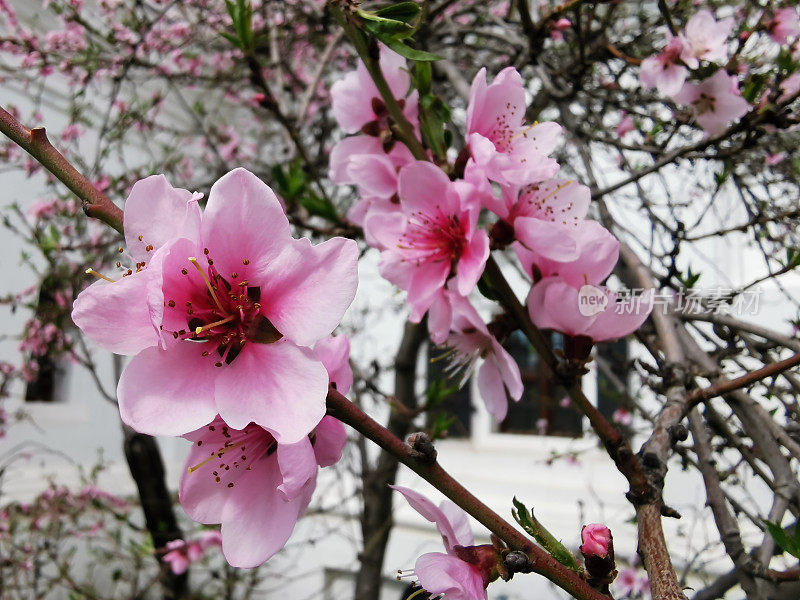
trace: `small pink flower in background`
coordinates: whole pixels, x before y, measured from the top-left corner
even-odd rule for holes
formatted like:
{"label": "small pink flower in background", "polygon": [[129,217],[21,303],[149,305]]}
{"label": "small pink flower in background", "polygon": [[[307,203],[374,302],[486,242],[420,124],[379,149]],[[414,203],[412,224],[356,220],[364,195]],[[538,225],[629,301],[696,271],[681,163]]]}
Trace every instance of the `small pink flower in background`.
{"label": "small pink flower in background", "polygon": [[738,79],[734,76],[729,76],[724,69],[720,69],[714,75],[698,84],[690,82],[685,83],[680,92],[672,97],[674,101],[691,106],[697,121],[709,137],[723,133],[730,122],[738,119],[745,115],[750,108],[750,104],[738,93]]}
{"label": "small pink flower in background", "polygon": [[467,111],[467,142],[473,159],[478,167],[483,170],[488,178],[502,184],[524,185],[545,180],[555,175],[559,168],[558,163],[548,156],[560,141],[561,127],[553,122],[523,126],[526,106],[525,91],[520,74],[512,66],[500,71],[491,84],[487,84],[485,67],[479,71],[472,83]]}
{"label": "small pink flower in background", "polygon": [[583,527],[581,533],[582,544],[579,549],[584,556],[597,556],[602,557],[608,555],[611,545],[612,536],[609,528],[601,524],[590,524]]}
{"label": "small pink flower in background", "polygon": [[635,127],[633,119],[630,114],[625,111],[620,111],[620,121],[615,130],[618,137],[622,139],[629,133],[635,130]]}
{"label": "small pink flower in background", "polygon": [[765,164],[769,166],[773,166],[783,161],[786,157],[786,152],[781,152],[779,153],[775,153],[767,155],[764,160]]}
{"label": "small pink flower in background", "polygon": [[203,555],[208,548],[222,545],[221,533],[217,530],[210,530],[202,533],[200,538],[191,541],[177,540],[167,542],[166,547],[167,552],[163,555],[163,561],[169,564],[171,569],[174,574],[179,575],[185,572],[190,564],[198,561]]}
{"label": "small pink flower in background", "polygon": [[709,10],[703,8],[690,18],[682,35],[683,39],[683,49],[680,56],[684,63],[691,69],[696,69],[699,65],[699,59],[711,62],[723,62],[727,60],[728,52],[728,38],[734,26],[734,19],[730,17],[717,21]]}
{"label": "small pink flower in background", "polygon": [[644,59],[641,65],[639,74],[641,82],[645,87],[655,87],[664,95],[671,96],[679,92],[685,81],[689,70],[679,62],[684,45],[682,37],[674,37],[668,34],[668,42],[666,47],[657,55]]}
{"label": "small pink flower in background", "polygon": [[549,23],[548,26],[550,30],[550,35],[552,39],[559,41],[564,39],[563,32],[564,31],[572,27],[572,23],[569,19],[565,18],[561,18],[556,21]]}
{"label": "small pink flower in background", "polygon": [[127,247],[135,266],[113,283],[100,280],[82,292],[74,303],[73,320],[90,338],[115,353],[135,355],[123,372],[118,388],[121,418],[136,430],[155,435],[182,435],[211,422],[219,413],[230,427],[243,429],[253,422],[268,430],[281,443],[296,443],[314,429],[324,415],[329,376],[309,347],[332,332],[353,299],[357,283],[357,247],[353,241],[335,238],[313,247],[308,239],[292,239],[288,221],[274,193],[251,172],[236,168],[213,185],[205,212],[201,215],[195,194],[172,188],[161,175],[135,183],[125,208],[124,219]]}
{"label": "small pink flower in background", "polygon": [[381,215],[372,218],[373,234],[386,250],[382,252],[379,267],[383,277],[407,291],[412,321],[419,322],[452,276],[451,288],[463,295],[468,295],[477,284],[489,254],[489,240],[485,231],[476,227],[481,202],[476,196],[474,186],[464,181],[452,182],[442,170],[429,162],[417,161],[401,170],[399,180],[399,194],[402,213]]}
{"label": "small pink flower in background", "polygon": [[633,417],[630,411],[623,407],[621,407],[614,411],[612,417],[612,421],[618,424],[625,426],[630,426],[633,421]]}
{"label": "small pink flower in background", "polygon": [[[444,345],[452,350],[448,371],[455,373],[461,372],[461,381],[466,380],[471,374],[480,358],[484,360],[478,372],[478,385],[481,396],[488,410],[498,422],[504,421],[507,411],[509,397],[515,401],[520,399],[524,390],[518,365],[492,334],[469,300],[452,292],[446,292],[450,298],[452,313],[451,331],[444,341]],[[432,334],[433,342],[437,342]]]}
{"label": "small pink flower in background", "polygon": [[779,103],[785,102],[800,92],[800,73],[794,73],[781,82],[780,87],[782,93],[778,100]]}
{"label": "small pink flower in background", "polygon": [[83,135],[83,129],[78,125],[73,123],[67,126],[62,130],[61,135],[61,139],[66,142],[74,140]]}
{"label": "small pink flower in background", "polygon": [[[433,596],[440,594],[449,600],[487,600],[486,590],[489,580],[486,565],[476,560],[475,552],[470,551],[482,548],[473,546],[474,538],[465,512],[451,501],[445,499],[438,507],[426,497],[410,489],[399,486],[389,486],[404,496],[413,509],[429,521],[435,524],[441,535],[445,546],[446,553],[425,553],[417,559],[414,570],[410,573],[401,572],[400,577],[415,576],[423,589]],[[464,559],[470,559],[475,562],[469,562]]]}
{"label": "small pink flower in background", "polygon": [[269,431],[252,423],[240,430],[229,427],[219,416],[209,425],[184,436],[194,442],[180,482],[180,503],[192,519],[205,524],[221,523],[222,552],[233,567],[251,568],[265,562],[285,545],[297,521],[309,504],[315,487],[318,467],[330,466],[339,460],[346,441],[346,433],[342,424],[326,415],[310,435],[293,444],[278,444]]}
{"label": "small pink flower in background", "polygon": [[[388,133],[391,119],[379,92],[363,63],[359,61],[356,70],[348,73],[331,87],[331,99],[334,116],[344,131],[350,133],[361,131],[367,135],[382,137]],[[410,85],[410,77],[405,59],[381,44],[379,62],[383,75],[393,94],[403,108],[404,115],[414,126],[418,124],[417,90],[415,90],[406,98]]]}
{"label": "small pink flower in background", "polygon": [[640,596],[649,595],[649,579],[646,573],[642,573],[634,568],[628,567],[620,570],[615,582],[619,595],[624,596]]}
{"label": "small pink flower in background", "polygon": [[796,7],[786,7],[775,11],[773,17],[767,25],[767,29],[770,37],[776,42],[780,44],[786,44],[789,39],[800,35],[800,16]]}

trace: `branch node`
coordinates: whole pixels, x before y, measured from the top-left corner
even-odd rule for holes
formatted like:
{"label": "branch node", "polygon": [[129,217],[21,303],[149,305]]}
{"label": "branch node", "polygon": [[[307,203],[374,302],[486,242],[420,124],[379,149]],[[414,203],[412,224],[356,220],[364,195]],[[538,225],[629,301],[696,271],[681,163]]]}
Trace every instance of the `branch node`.
{"label": "branch node", "polygon": [[411,434],[408,438],[408,443],[411,448],[411,454],[415,459],[424,464],[435,464],[438,454],[430,437],[425,432],[417,432]]}

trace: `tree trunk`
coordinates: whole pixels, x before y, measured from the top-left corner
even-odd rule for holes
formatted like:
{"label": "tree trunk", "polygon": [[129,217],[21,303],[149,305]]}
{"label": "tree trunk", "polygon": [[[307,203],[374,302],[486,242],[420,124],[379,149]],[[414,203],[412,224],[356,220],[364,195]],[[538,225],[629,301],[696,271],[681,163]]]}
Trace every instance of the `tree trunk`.
{"label": "tree trunk", "polygon": [[[379,600],[384,558],[392,526],[392,491],[388,486],[395,483],[398,461],[385,451],[381,451],[375,468],[371,469],[365,463],[362,474],[363,498],[363,509],[361,520],[363,547],[360,557],[361,565],[356,581],[355,600]],[[415,390],[417,356],[426,336],[424,323],[419,324],[407,323],[395,360],[395,395],[397,402],[411,409],[417,406]],[[393,434],[402,439],[408,435],[411,423],[405,415],[393,411],[386,426]]]}

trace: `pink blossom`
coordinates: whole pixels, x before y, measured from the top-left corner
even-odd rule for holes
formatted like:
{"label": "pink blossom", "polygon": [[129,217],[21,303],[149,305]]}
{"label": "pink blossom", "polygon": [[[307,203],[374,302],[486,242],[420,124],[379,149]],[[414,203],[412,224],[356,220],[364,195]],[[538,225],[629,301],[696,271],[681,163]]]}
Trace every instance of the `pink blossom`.
{"label": "pink blossom", "polygon": [[467,111],[467,139],[472,158],[479,168],[483,169],[488,178],[499,183],[523,185],[542,181],[551,177],[557,172],[559,167],[556,161],[548,156],[560,140],[561,126],[552,122],[523,126],[526,105],[525,92],[521,77],[513,66],[500,71],[491,84],[487,85],[485,67],[479,71],[472,83]]}
{"label": "pink blossom", "polygon": [[66,142],[76,139],[81,136],[83,132],[82,128],[78,125],[73,123],[67,126],[62,130],[61,135],[61,139]]}
{"label": "pink blossom", "polygon": [[783,161],[786,157],[786,152],[781,152],[779,153],[773,153],[766,156],[764,160],[765,164],[769,166],[773,166]]}
{"label": "pink blossom", "polygon": [[620,111],[620,121],[616,128],[616,133],[620,140],[624,138],[627,134],[635,130],[634,122],[632,116],[625,111]]}
{"label": "pink blossom", "polygon": [[[391,134],[390,128],[391,120],[381,95],[363,63],[359,62],[356,70],[348,73],[331,87],[331,100],[334,117],[345,132],[354,133],[360,130],[369,135],[380,137]],[[379,63],[385,79],[394,96],[402,106],[404,115],[413,125],[417,125],[417,100],[418,94],[416,90],[406,99],[410,84],[410,78],[405,59],[381,44]]]}
{"label": "pink blossom", "polygon": [[796,7],[786,7],[775,11],[773,17],[767,25],[767,29],[771,38],[776,42],[780,44],[788,43],[788,39],[800,35],[800,16]]}
{"label": "pink blossom", "polygon": [[316,358],[322,362],[328,372],[330,381],[342,395],[347,394],[353,382],[353,375],[349,360],[350,350],[350,341],[344,334],[323,339],[316,343],[313,350]]}
{"label": "pink blossom", "polygon": [[469,562],[463,558],[471,558],[468,548],[473,548],[474,540],[466,512],[450,501],[445,499],[438,507],[426,497],[410,489],[399,486],[390,486],[396,491],[400,492],[414,509],[428,521],[436,524],[444,542],[446,553],[425,553],[417,559],[413,572],[409,574],[417,578],[420,586],[433,596],[440,594],[450,600],[487,600],[486,587],[488,583],[484,576],[480,565]]}
{"label": "pink blossom", "polygon": [[538,327],[558,331],[572,337],[583,337],[595,342],[617,339],[628,335],[640,327],[652,310],[652,295],[647,293],[640,298],[618,303],[615,293],[603,287],[591,286],[594,292],[604,298],[604,308],[594,314],[582,314],[581,309],[581,300],[578,288],[570,285],[560,275],[543,279],[532,286],[528,299],[528,307],[531,318]]}
{"label": "pink blossom", "polygon": [[689,68],[696,69],[699,65],[699,60],[705,60],[711,62],[724,62],[727,58],[727,39],[734,26],[734,19],[730,17],[717,21],[709,10],[703,8],[690,18],[685,28],[681,58]]}
{"label": "pink blossom", "polygon": [[541,279],[558,275],[565,281],[576,288],[587,282],[596,283],[603,281],[610,274],[618,259],[619,251],[619,241],[596,221],[587,220],[581,222],[567,239],[574,243],[577,257],[564,260],[553,259],[550,248],[544,248],[544,252],[532,251],[519,242],[514,242],[513,247],[526,273],[530,274],[535,283]]}
{"label": "pink blossom", "polygon": [[[518,365],[492,334],[469,300],[453,292],[448,292],[452,309],[452,322],[449,333],[444,341],[444,345],[452,350],[448,370],[461,373],[462,382],[470,376],[480,358],[483,362],[478,372],[478,385],[481,396],[488,410],[498,422],[503,421],[507,413],[508,397],[516,401],[520,399],[524,390]],[[437,343],[437,334],[432,331],[432,340]]]}
{"label": "pink blossom", "polygon": [[252,421],[266,429],[281,443],[295,443],[309,433],[324,415],[329,376],[309,346],[331,334],[354,297],[357,281],[357,248],[353,241],[335,238],[313,247],[308,239],[292,239],[288,220],[272,190],[250,172],[237,168],[213,184],[205,212],[201,215],[195,194],[171,187],[162,175],[136,182],[126,204],[124,218],[127,247],[135,267],[113,284],[100,280],[82,292],[74,304],[73,321],[91,338],[114,353],[136,355],[125,368],[117,389],[122,419],[136,430],[155,435],[180,435],[209,423],[219,413],[230,427],[243,429]]}
{"label": "pink blossom", "polygon": [[564,262],[576,260],[580,254],[580,241],[585,223],[584,219],[591,200],[590,190],[585,186],[570,180],[554,179],[539,183],[528,185],[518,191],[514,186],[506,186],[503,190],[503,203],[496,199],[484,200],[487,207],[514,227],[514,237],[528,248],[541,255],[555,261]]}
{"label": "pink blossom", "polygon": [[453,287],[461,295],[468,295],[476,285],[489,254],[489,240],[485,231],[476,227],[480,206],[475,186],[465,181],[452,182],[442,170],[428,162],[418,161],[400,170],[399,191],[401,213],[384,215],[373,223],[375,237],[386,249],[381,255],[379,267],[382,276],[408,292],[408,301],[411,306],[411,319],[418,322],[444,288],[447,281],[452,277]]}
{"label": "pink blossom", "polygon": [[649,579],[646,573],[639,573],[636,569],[628,567],[620,570],[615,582],[621,596],[640,595],[644,595],[649,593]]}
{"label": "pink blossom", "polygon": [[614,422],[624,426],[629,426],[632,424],[633,420],[631,412],[624,407],[621,407],[613,412],[612,419]]}
{"label": "pink blossom", "polygon": [[730,122],[739,119],[747,113],[750,107],[749,103],[738,93],[738,79],[734,76],[729,76],[724,69],[720,69],[714,75],[698,84],[690,82],[685,83],[680,92],[672,97],[676,102],[691,105],[697,121],[709,137],[723,133]]}
{"label": "pink blossom", "polygon": [[185,573],[190,564],[197,561],[202,557],[203,551],[198,542],[188,542],[179,539],[167,542],[166,547],[167,552],[163,555],[163,561],[169,564],[172,572],[178,575]]}
{"label": "pink blossom", "polygon": [[582,544],[579,549],[584,556],[605,556],[609,553],[609,549],[612,538],[611,532],[609,528],[600,524],[590,524],[583,527],[581,533]]}
{"label": "pink blossom", "polygon": [[684,47],[684,43],[682,37],[673,37],[668,34],[668,44],[660,54],[643,59],[640,69],[640,78],[642,85],[649,88],[655,87],[664,95],[671,96],[679,92],[685,81],[689,71],[679,60]]}
{"label": "pink blossom", "polygon": [[783,93],[781,95],[778,99],[779,104],[780,103],[786,102],[800,92],[800,73],[794,73],[782,81],[780,85],[780,88]]}
{"label": "pink blossom", "polygon": [[313,440],[307,436],[292,444],[279,444],[270,432],[252,422],[240,430],[230,427],[218,416],[211,424],[184,436],[194,442],[180,482],[180,502],[187,514],[196,521],[207,524],[221,523],[222,550],[228,562],[235,567],[249,568],[257,566],[267,560],[282,548],[290,536],[298,519],[308,506],[315,488],[318,467],[328,466],[339,460],[346,440],[344,425],[327,415],[319,423],[312,433]]}

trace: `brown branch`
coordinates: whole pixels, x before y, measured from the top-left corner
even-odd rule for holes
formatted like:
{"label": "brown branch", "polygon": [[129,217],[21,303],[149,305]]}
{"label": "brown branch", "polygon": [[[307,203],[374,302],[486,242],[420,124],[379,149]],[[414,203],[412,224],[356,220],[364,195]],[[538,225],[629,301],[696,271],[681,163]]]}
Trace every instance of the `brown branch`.
{"label": "brown branch", "polygon": [[484,504],[450,475],[437,463],[420,462],[411,447],[395,436],[334,389],[330,387],[327,399],[328,413],[353,428],[385,450],[427,481],[507,544],[510,549],[525,552],[528,556],[533,571],[544,576],[575,597],[584,600],[609,600],[609,596],[602,594],[593,588],[576,573],[563,565]]}
{"label": "brown branch", "polygon": [[101,192],[83,175],[74,168],[67,160],[50,142],[43,127],[29,129],[23,126],[11,113],[0,107],[0,131],[31,155],[35,159],[82,200],[82,206],[86,215],[104,222],[121,233],[123,232],[123,212],[106,195]]}

